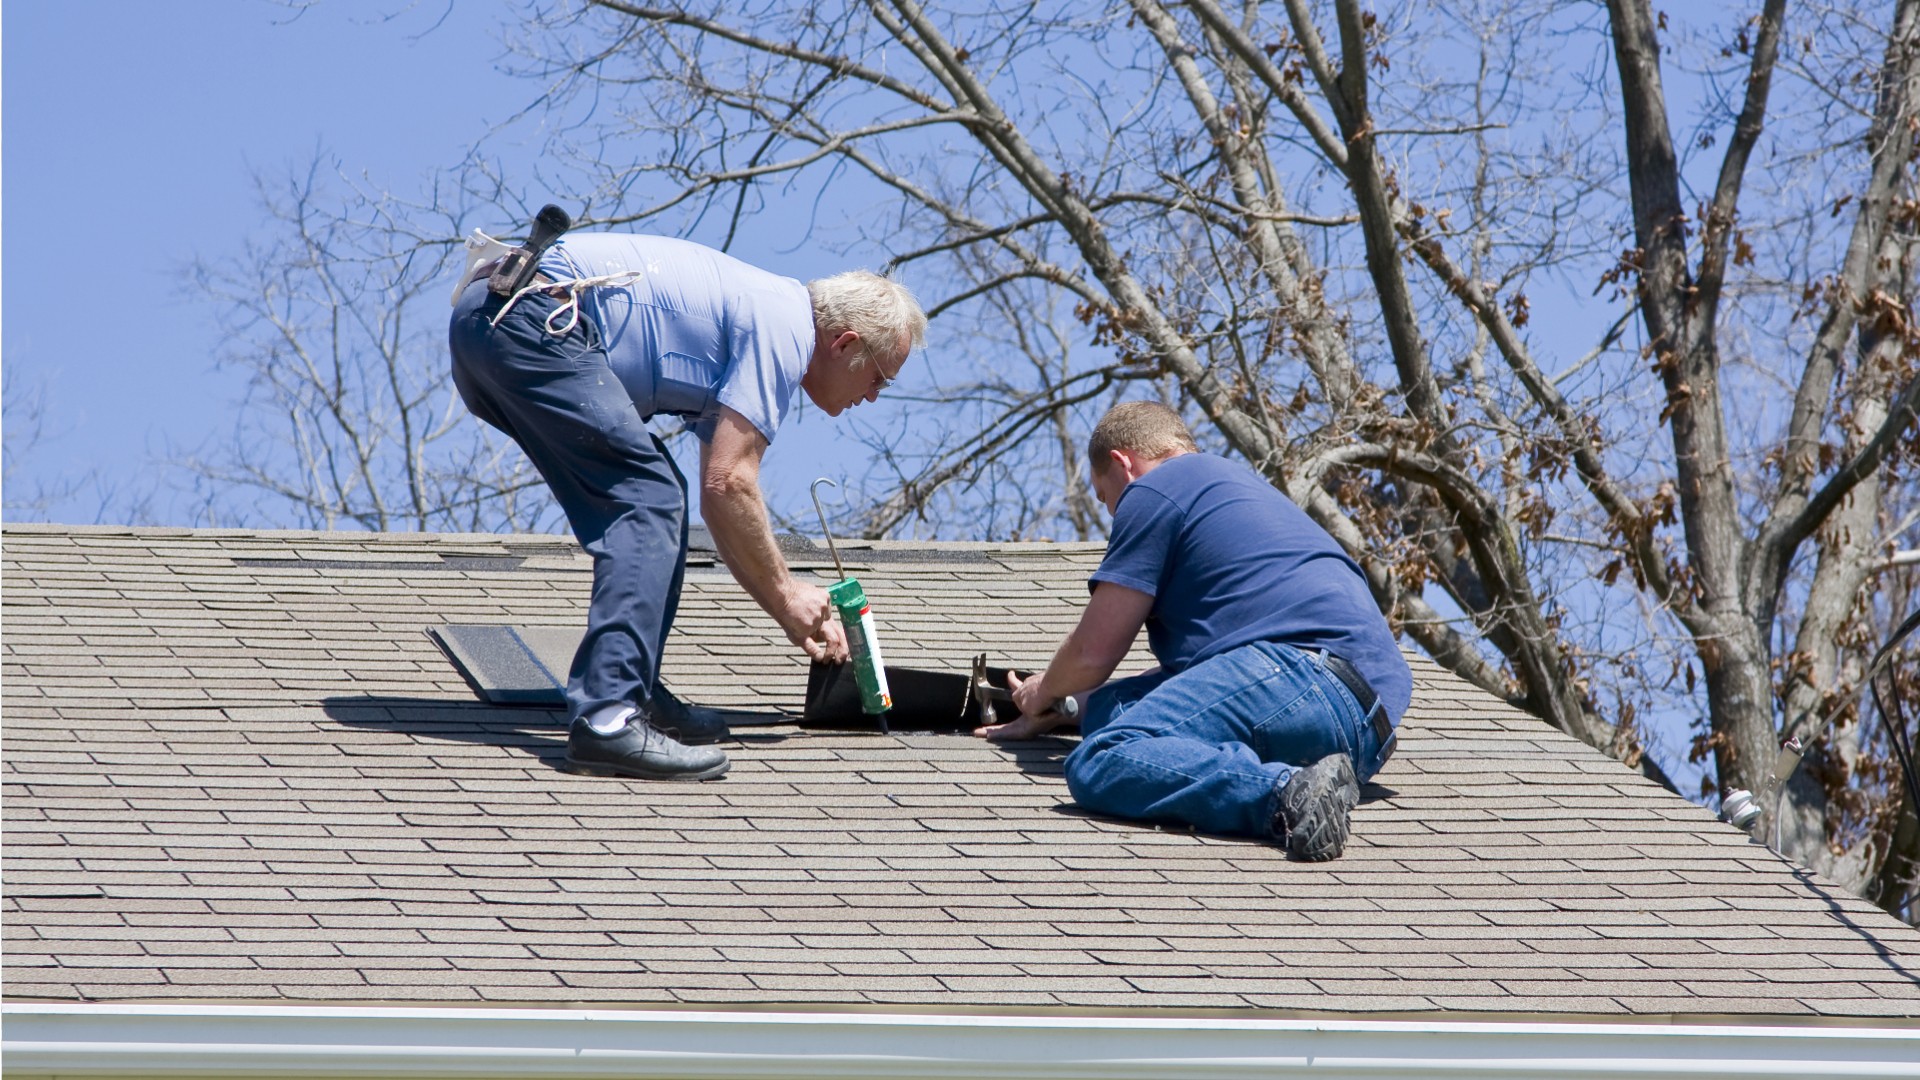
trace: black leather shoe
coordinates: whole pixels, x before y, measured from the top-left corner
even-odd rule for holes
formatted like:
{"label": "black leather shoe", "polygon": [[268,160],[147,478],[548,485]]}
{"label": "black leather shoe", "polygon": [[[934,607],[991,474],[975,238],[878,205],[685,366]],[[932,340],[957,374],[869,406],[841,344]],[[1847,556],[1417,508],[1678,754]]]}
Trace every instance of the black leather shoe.
{"label": "black leather shoe", "polygon": [[1337,858],[1342,852],[1350,831],[1350,815],[1359,800],[1358,782],[1350,759],[1345,753],[1335,753],[1306,768],[1296,770],[1280,793],[1272,831],[1294,858],[1306,861],[1322,861]]}
{"label": "black leather shoe", "polygon": [[610,735],[597,734],[584,720],[576,719],[569,729],[566,762],[573,771],[595,775],[614,775],[666,781],[693,781],[713,779],[726,773],[730,765],[725,753],[715,748],[691,748],[651,727],[644,718],[636,715],[620,730]]}
{"label": "black leather shoe", "polygon": [[663,686],[658,686],[654,691],[647,711],[656,729],[689,746],[711,744],[729,737],[730,732],[727,724],[718,711],[712,709],[683,702]]}

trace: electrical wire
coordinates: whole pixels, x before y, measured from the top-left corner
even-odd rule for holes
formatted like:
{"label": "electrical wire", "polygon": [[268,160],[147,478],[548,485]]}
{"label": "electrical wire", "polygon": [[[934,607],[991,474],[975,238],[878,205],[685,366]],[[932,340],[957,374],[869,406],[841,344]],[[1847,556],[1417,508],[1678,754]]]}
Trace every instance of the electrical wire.
{"label": "electrical wire", "polygon": [[[1908,797],[1908,806],[1916,816],[1920,816],[1920,777],[1915,777],[1913,737],[1902,701],[1896,677],[1888,671],[1889,696],[1883,699],[1878,676],[1883,663],[1902,640],[1920,626],[1920,610],[1916,610],[1902,625],[1876,655],[1869,669],[1868,681],[1874,702],[1881,715],[1883,724],[1900,765]],[[1899,907],[1903,909],[1911,904],[1913,897],[1910,891]]]}
{"label": "electrical wire", "polygon": [[[1904,620],[1875,654],[1868,666],[1865,679],[1887,730],[1909,797],[1909,806],[1920,816],[1920,777],[1916,777],[1913,765],[1914,754],[1905,716],[1897,693],[1893,695],[1894,707],[1891,713],[1881,697],[1877,679],[1903,641],[1920,627],[1920,608]],[[1788,758],[1784,768],[1778,762],[1771,780],[1773,841],[1769,846],[1777,852],[1784,842],[1782,814],[1787,784],[1804,760],[1804,749],[1798,749]],[[1835,704],[1813,729],[1798,740],[1800,747],[1812,746],[1848,703],[1842,701]]]}
{"label": "electrical wire", "polygon": [[[1913,762],[1914,754],[1909,726],[1894,677],[1889,673],[1889,698],[1883,698],[1879,681],[1875,676],[1869,676],[1869,684],[1875,704],[1879,710],[1890,741],[1901,766],[1911,805],[1920,814],[1920,779],[1916,778]],[[1903,630],[1882,649],[1883,653],[1895,646],[1900,639],[1920,624],[1920,611],[1903,626]]]}

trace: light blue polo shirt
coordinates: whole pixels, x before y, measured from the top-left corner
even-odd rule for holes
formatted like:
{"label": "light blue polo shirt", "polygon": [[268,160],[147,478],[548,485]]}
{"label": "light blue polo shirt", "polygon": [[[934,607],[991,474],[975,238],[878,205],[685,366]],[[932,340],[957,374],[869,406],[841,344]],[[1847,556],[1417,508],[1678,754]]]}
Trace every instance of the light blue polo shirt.
{"label": "light blue polo shirt", "polygon": [[567,233],[543,257],[538,268],[556,281],[635,272],[632,283],[581,290],[581,313],[598,331],[611,367],[644,419],[663,413],[680,416],[703,443],[712,438],[721,405],[735,410],[771,442],[789,409],[814,348],[812,303],[802,282],[762,270],[726,254],[689,241],[649,235],[605,233]]}

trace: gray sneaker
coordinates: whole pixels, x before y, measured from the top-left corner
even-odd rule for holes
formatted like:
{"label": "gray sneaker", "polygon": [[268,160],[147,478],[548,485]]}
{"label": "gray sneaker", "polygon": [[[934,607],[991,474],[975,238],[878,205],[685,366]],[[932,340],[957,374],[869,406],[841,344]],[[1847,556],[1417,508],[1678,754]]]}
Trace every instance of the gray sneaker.
{"label": "gray sneaker", "polygon": [[658,686],[654,691],[646,711],[656,729],[685,745],[691,746],[712,744],[729,737],[730,732],[727,724],[719,712],[710,708],[688,704],[682,701],[664,686]]}
{"label": "gray sneaker", "polygon": [[638,714],[611,736],[597,733],[584,720],[576,719],[569,729],[566,762],[572,771],[596,775],[627,776],[650,780],[691,781],[714,779],[726,773],[730,765],[725,753],[713,747],[691,748],[653,728]]}
{"label": "gray sneaker", "polygon": [[1350,814],[1359,801],[1358,782],[1350,759],[1345,753],[1334,753],[1307,767],[1294,771],[1279,794],[1278,807],[1272,827],[1276,839],[1281,840],[1292,857],[1305,861],[1322,861],[1338,858],[1350,833]]}

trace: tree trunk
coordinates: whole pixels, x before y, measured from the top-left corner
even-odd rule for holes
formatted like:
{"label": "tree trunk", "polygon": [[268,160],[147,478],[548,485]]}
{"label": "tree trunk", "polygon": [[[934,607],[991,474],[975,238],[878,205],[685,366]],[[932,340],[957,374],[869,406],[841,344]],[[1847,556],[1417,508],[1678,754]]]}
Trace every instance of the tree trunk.
{"label": "tree trunk", "polygon": [[1757,789],[1776,752],[1769,656],[1764,630],[1743,607],[1740,575],[1745,545],[1734,486],[1719,383],[1719,363],[1711,297],[1703,295],[1688,266],[1687,239],[1690,223],[1681,195],[1678,166],[1667,119],[1655,18],[1648,0],[1609,0],[1612,33],[1623,96],[1641,311],[1647,335],[1645,350],[1664,383],[1685,545],[1690,602],[1674,611],[1692,633],[1705,674],[1716,767],[1722,793],[1734,787]]}

